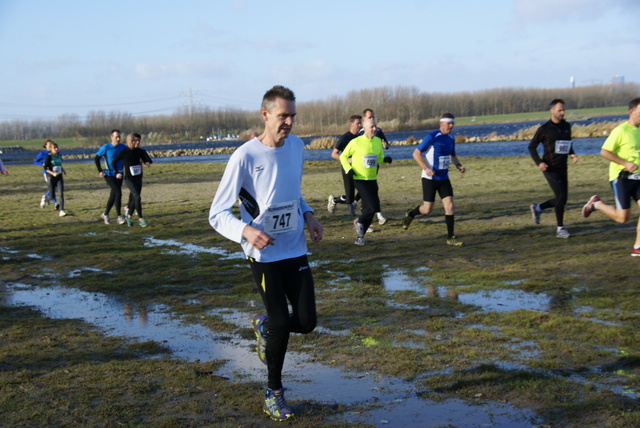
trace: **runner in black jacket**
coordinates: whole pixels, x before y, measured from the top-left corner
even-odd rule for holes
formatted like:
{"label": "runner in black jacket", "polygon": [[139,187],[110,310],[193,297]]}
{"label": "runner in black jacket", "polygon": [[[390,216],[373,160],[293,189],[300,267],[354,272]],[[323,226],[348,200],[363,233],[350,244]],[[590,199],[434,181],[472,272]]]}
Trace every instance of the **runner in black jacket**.
{"label": "runner in black jacket", "polygon": [[116,165],[118,161],[123,160],[123,173],[118,172],[115,178],[122,179],[124,172],[124,181],[130,192],[129,202],[125,208],[126,219],[128,226],[133,226],[132,214],[134,210],[138,213],[140,227],[146,227],[147,223],[142,216],[141,196],[143,169],[143,164],[149,168],[152,162],[147,152],[139,147],[141,138],[141,134],[133,133],[126,136],[127,148],[117,153],[112,162],[113,170],[117,170]]}
{"label": "runner in black jacket", "polygon": [[[567,157],[571,157],[574,164],[579,160],[574,151],[571,140],[571,125],[564,120],[565,108],[564,101],[560,99],[554,99],[550,104],[551,119],[538,128],[528,147],[531,157],[545,177],[554,193],[554,197],[540,204],[531,204],[530,208],[533,220],[536,224],[540,224],[540,215],[544,209],[554,207],[557,224],[556,237],[561,238],[568,238],[572,235],[565,229],[563,224],[564,210],[567,201],[568,191]],[[542,159],[537,151],[537,146],[542,143],[543,147]]]}

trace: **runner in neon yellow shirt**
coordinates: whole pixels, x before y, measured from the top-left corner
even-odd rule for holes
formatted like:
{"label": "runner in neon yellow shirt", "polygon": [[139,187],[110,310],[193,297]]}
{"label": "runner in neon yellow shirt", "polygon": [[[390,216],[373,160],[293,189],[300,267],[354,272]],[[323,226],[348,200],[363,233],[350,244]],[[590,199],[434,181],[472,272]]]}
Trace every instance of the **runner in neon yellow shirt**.
{"label": "runner in neon yellow shirt", "polygon": [[340,160],[345,173],[353,176],[354,184],[362,199],[362,214],[354,220],[354,228],[356,232],[355,244],[361,246],[365,244],[364,236],[371,223],[376,212],[380,212],[380,202],[378,194],[377,173],[380,164],[384,162],[391,163],[391,157],[385,158],[381,139],[375,136],[376,126],[375,119],[370,118],[363,121],[364,134],[352,140],[340,155]]}
{"label": "runner in neon yellow shirt", "polygon": [[[628,120],[613,129],[611,133],[603,145],[601,149],[617,155],[620,159],[635,165],[637,169],[640,164],[640,128],[636,125],[632,125]],[[611,161],[609,168],[609,180],[612,181],[618,178],[621,172],[625,170],[629,165],[625,166],[624,162],[621,164],[614,159],[610,159],[601,152],[601,155]]]}
{"label": "runner in neon yellow shirt", "polygon": [[[624,224],[630,220],[631,212],[630,200],[632,197],[640,208],[640,96],[631,100],[629,104],[629,119],[614,129],[603,145],[600,154],[606,159],[610,161],[609,176],[615,199],[615,205],[608,205],[601,201],[598,195],[592,196],[582,210],[582,216],[587,217],[596,210],[601,211],[614,221]],[[636,239],[630,255],[640,258],[640,217],[639,219],[636,234]]]}

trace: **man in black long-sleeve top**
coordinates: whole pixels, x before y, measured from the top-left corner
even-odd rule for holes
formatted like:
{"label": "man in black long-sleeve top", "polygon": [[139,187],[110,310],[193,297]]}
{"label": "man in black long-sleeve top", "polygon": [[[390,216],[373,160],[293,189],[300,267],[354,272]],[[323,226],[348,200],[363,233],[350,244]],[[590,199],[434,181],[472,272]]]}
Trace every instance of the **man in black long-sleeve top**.
{"label": "man in black long-sleeve top", "polygon": [[[530,208],[533,220],[536,224],[540,224],[540,216],[544,209],[555,207],[557,225],[556,237],[561,238],[568,238],[572,235],[566,230],[563,223],[564,211],[568,195],[567,157],[571,156],[573,164],[577,163],[578,158],[573,149],[571,138],[571,125],[564,120],[565,104],[562,99],[554,99],[550,104],[551,119],[538,128],[528,147],[530,153],[533,160],[545,177],[554,193],[554,197],[542,203],[536,204],[531,204]],[[543,147],[542,159],[537,151],[537,146],[542,143]]]}

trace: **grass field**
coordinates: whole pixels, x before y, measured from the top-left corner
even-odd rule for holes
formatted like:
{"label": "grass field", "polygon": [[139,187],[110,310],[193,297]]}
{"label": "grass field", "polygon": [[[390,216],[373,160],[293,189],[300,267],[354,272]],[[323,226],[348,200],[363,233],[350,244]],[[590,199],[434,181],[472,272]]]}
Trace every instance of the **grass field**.
{"label": "grass field", "polygon": [[[482,116],[464,117],[460,117],[456,118],[456,126],[466,125],[515,122],[540,121],[549,120],[549,111],[540,111],[538,112]],[[628,106],[613,107],[586,109],[567,109],[565,119],[570,122],[574,120],[578,120],[593,117],[624,115],[628,114]]]}
{"label": "grass field", "polygon": [[[629,256],[637,223],[618,225],[596,212],[588,220],[580,217],[581,206],[594,192],[611,202],[604,159],[583,155],[577,165],[569,166],[570,192],[565,224],[575,237],[557,240],[553,212],[544,213],[540,225],[533,224],[528,205],[550,198],[549,186],[528,157],[462,158],[467,174],[451,173],[456,199],[456,235],[467,244],[459,249],[445,245],[446,232],[441,204],[430,217],[417,217],[406,232],[400,226],[405,210],[421,203],[419,171],[412,160],[400,161],[381,167],[379,184],[383,211],[390,221],[366,236],[367,246],[355,247],[353,227],[344,205],[333,216],[326,212],[326,195],[341,193],[342,181],[335,161],[307,163],[302,191],[325,228],[324,241],[309,248],[314,273],[320,329],[309,335],[292,337],[289,348],[307,361],[337,372],[398,379],[414,389],[410,399],[437,408],[455,400],[477,410],[504,405],[537,415],[535,419],[516,422],[508,426],[593,427],[640,426],[640,294],[638,290],[640,260]],[[240,247],[215,233],[207,223],[208,209],[224,164],[156,164],[145,171],[143,201],[148,228],[101,224],[99,217],[108,193],[92,164],[69,164],[65,178],[67,216],[60,218],[52,208],[37,208],[45,184],[34,166],[9,166],[10,176],[0,178],[0,338],[0,426],[276,426],[261,413],[261,396],[265,378],[234,374],[223,359],[192,361],[173,358],[163,341],[138,341],[110,334],[80,319],[48,317],[35,308],[10,304],[16,287],[79,290],[95,297],[108,296],[133,308],[162,307],[181,323],[203,325],[226,343],[253,338],[248,317],[238,326],[229,321],[230,314],[253,314],[258,297],[245,262],[210,251],[179,253],[168,242],[235,253]],[[365,417],[382,409],[389,426],[401,426],[407,417],[398,401],[375,400],[384,393],[382,386],[363,401],[331,400],[310,396],[289,400],[300,415],[293,424],[304,427],[385,424]],[[425,418],[423,426],[480,426],[481,421],[464,422],[462,413],[446,421]],[[311,386],[322,380],[314,373],[296,375]],[[299,368],[288,360],[284,372]]]}

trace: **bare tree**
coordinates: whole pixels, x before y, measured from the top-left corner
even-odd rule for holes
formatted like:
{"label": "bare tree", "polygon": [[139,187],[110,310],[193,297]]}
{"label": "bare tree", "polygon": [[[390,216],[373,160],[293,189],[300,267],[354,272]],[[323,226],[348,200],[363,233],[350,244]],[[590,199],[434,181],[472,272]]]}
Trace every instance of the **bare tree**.
{"label": "bare tree", "polygon": [[[607,85],[597,85],[574,88],[547,89],[525,88],[500,88],[471,92],[444,93],[440,92],[423,92],[414,86],[381,87],[350,91],[342,96],[332,95],[323,100],[299,102],[296,131],[300,135],[337,135],[343,133],[348,119],[352,114],[360,114],[364,108],[374,109],[378,120],[387,124],[395,130],[422,129],[445,111],[450,111],[459,116],[477,116],[544,111],[552,98],[564,98],[569,108],[578,109],[619,106],[624,105],[640,93],[639,84],[615,81]],[[213,135],[239,134],[262,128],[262,123],[258,112],[225,107],[213,110],[205,106],[179,108],[171,115],[142,116],[136,117],[125,111],[90,111],[83,120],[76,114],[62,114],[56,121],[33,120],[15,120],[8,122],[0,122],[0,140],[18,140],[38,138],[79,137],[104,137],[114,128],[151,135],[159,141],[184,140],[196,140]]]}

